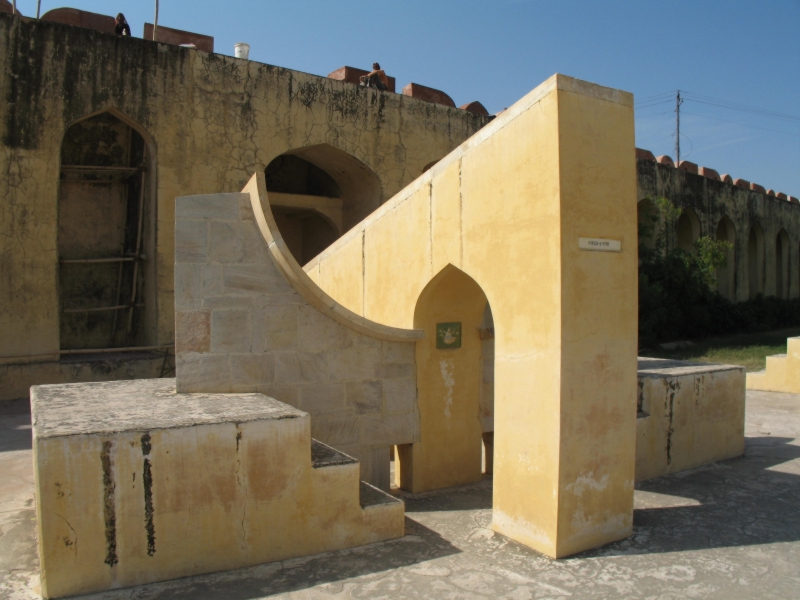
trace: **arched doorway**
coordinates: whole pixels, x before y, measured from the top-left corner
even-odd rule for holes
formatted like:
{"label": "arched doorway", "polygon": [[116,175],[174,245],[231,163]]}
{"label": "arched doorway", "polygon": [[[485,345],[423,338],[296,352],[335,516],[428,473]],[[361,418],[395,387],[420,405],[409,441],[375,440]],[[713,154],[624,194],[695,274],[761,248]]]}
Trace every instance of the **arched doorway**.
{"label": "arched doorway", "polygon": [[93,349],[153,345],[156,341],[154,224],[155,220],[154,146],[148,134],[123,115],[109,110],[78,121],[67,129],[62,143],[58,211],[58,232],[60,315],[60,349]]}
{"label": "arched doorway", "polygon": [[676,225],[677,247],[685,251],[690,252],[694,251],[694,243],[700,236],[700,225],[699,220],[694,210],[688,206],[682,209]]}
{"label": "arched doorway", "polygon": [[330,145],[322,144],[293,150],[276,157],[265,169],[266,183],[273,214],[282,236],[292,254],[299,264],[305,265],[348,230],[360,222],[380,205],[382,196],[380,182],[372,170],[354,157]]}
{"label": "arched doorway", "polygon": [[782,228],[777,234],[775,242],[775,296],[785,299],[789,297],[789,241],[787,232]]}
{"label": "arched doorway", "polygon": [[765,275],[764,266],[764,236],[762,228],[759,224],[754,224],[750,230],[748,240],[748,269],[749,297],[753,298],[760,294],[764,294],[764,279]]}
{"label": "arched doorway", "polygon": [[719,222],[716,231],[716,240],[729,242],[733,247],[725,252],[726,261],[724,265],[718,268],[716,274],[718,292],[724,297],[731,301],[735,301],[735,251],[734,253],[736,235],[734,226],[732,222],[726,215]]}
{"label": "arched doorway", "polygon": [[[417,343],[416,355],[420,418],[420,442],[398,447],[399,464],[395,465],[395,479],[399,487],[414,492],[443,488],[475,482],[482,479],[482,450],[485,419],[482,392],[486,378],[483,367],[487,298],[478,284],[458,268],[448,265],[428,284],[419,296],[415,310],[414,327],[425,330],[425,338]],[[487,443],[487,466],[491,465],[491,449]]]}

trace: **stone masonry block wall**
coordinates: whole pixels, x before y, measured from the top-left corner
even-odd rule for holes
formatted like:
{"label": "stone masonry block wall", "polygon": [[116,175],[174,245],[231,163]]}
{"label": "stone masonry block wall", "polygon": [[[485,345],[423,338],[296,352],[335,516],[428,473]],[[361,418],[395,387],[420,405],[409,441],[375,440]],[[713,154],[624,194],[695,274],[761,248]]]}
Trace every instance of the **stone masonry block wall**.
{"label": "stone masonry block wall", "polygon": [[180,197],[176,200],[175,299],[177,387],[179,392],[259,392],[310,413],[313,437],[362,460],[362,479],[384,488],[388,487],[389,446],[419,441],[414,342],[388,342],[354,331],[320,313],[298,294],[275,265],[254,219],[248,193]]}

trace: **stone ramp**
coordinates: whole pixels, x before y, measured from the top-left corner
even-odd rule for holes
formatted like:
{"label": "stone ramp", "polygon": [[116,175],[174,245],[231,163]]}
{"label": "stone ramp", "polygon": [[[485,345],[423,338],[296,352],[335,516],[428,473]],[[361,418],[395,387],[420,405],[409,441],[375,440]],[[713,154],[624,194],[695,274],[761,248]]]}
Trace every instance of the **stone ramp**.
{"label": "stone ramp", "polygon": [[800,393],[800,337],[787,338],[787,353],[767,357],[765,370],[747,374],[746,389],[791,393]]}
{"label": "stone ramp", "polygon": [[174,379],[100,383],[37,386],[32,389],[33,444],[43,597],[50,598],[81,594],[276,561],[401,537],[404,533],[404,506],[401,501],[359,480],[359,461],[311,438],[309,414],[259,393],[223,394],[176,394]]}

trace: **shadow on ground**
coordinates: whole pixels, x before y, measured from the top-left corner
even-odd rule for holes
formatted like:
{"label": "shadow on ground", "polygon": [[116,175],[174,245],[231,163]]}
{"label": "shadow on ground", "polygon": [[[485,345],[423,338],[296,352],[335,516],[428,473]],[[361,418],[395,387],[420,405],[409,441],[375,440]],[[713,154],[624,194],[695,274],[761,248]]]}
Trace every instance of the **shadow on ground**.
{"label": "shadow on ground", "polygon": [[800,446],[792,445],[790,438],[746,437],[745,454],[740,457],[644,482],[636,486],[636,490],[688,500],[684,506],[647,506],[634,510],[634,534],[630,538],[584,554],[580,557],[601,556],[637,553],[646,554],[687,551],[800,541],[800,513],[797,509],[797,501],[800,496],[800,469],[796,463],[780,470],[774,468],[800,457]]}
{"label": "shadow on ground", "polygon": [[[797,502],[800,497],[800,468],[795,464],[791,473],[773,468],[800,457],[800,446],[790,444],[791,438],[769,437],[751,437],[746,439],[745,453],[742,457],[705,466],[637,484],[637,507],[634,513],[634,534],[625,540],[577,555],[581,558],[637,553],[648,554],[800,541],[800,513],[797,509]],[[492,510],[492,488],[489,482],[416,495],[402,494],[408,514],[437,511],[459,511]],[[669,497],[666,507],[664,495]]]}
{"label": "shadow on ground", "polygon": [[358,577],[363,582],[375,578],[375,594],[380,597],[389,590],[379,590],[384,572],[456,554],[461,551],[434,531],[406,517],[406,535],[401,539],[344,550],[224,572],[169,581],[79,597],[85,600],[128,598],[139,598],[138,591],[146,592],[146,600],[188,599],[195,600],[249,600],[304,590],[313,587],[325,593],[336,594],[343,588],[343,581]]}
{"label": "shadow on ground", "polygon": [[5,452],[21,450],[30,450],[32,446],[32,435],[29,399],[21,399],[7,402],[0,402],[0,439],[0,452]]}

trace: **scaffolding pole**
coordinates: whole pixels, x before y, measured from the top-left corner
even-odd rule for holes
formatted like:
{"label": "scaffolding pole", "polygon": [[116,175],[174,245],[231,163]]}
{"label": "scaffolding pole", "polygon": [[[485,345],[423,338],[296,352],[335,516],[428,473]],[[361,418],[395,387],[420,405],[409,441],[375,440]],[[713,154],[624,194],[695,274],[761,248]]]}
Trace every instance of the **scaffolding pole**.
{"label": "scaffolding pole", "polygon": [[[143,171],[140,186],[138,219],[137,226],[137,237],[134,255],[139,256],[141,252],[141,246],[143,233],[144,211],[145,174]],[[135,304],[137,296],[137,287],[138,273],[140,261],[134,261],[133,272],[133,279],[130,305],[130,309],[128,316],[126,331],[126,336],[130,334],[132,326]]]}
{"label": "scaffolding pole", "polygon": [[62,313],[67,314],[73,314],[97,312],[110,311],[116,311],[126,309],[140,308],[146,306],[142,303],[134,305],[121,305],[105,307],[86,308],[64,309],[63,308]]}

